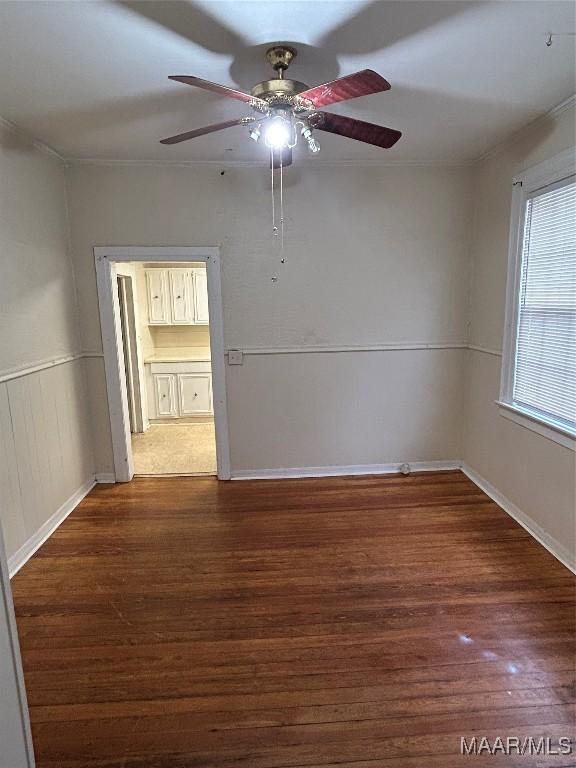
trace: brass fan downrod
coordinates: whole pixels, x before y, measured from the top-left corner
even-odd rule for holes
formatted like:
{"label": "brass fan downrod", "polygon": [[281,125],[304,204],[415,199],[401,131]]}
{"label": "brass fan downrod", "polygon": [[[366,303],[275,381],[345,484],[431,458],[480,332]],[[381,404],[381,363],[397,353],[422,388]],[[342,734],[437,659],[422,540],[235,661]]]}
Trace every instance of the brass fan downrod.
{"label": "brass fan downrod", "polygon": [[251,90],[251,95],[257,99],[263,100],[268,104],[275,107],[284,108],[295,106],[294,97],[309,87],[305,83],[285,78],[285,72],[297,54],[296,49],[283,45],[276,45],[269,48],[266,52],[266,58],[275,72],[275,77],[256,84]]}
{"label": "brass fan downrod", "polygon": [[278,73],[278,79],[283,79],[285,70],[290,66],[290,64],[297,54],[296,50],[294,48],[287,46],[280,45],[269,48],[266,52],[266,57],[271,66]]}

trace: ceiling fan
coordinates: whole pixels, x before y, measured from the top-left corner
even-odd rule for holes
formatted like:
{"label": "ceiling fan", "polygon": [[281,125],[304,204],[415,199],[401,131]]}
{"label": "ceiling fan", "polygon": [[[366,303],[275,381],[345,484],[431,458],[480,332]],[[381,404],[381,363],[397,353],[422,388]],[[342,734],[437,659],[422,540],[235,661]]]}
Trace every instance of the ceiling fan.
{"label": "ceiling fan", "polygon": [[173,75],[170,79],[236,99],[246,103],[256,112],[257,116],[246,116],[186,132],[161,140],[162,144],[170,145],[235,126],[249,126],[249,135],[255,142],[262,138],[270,150],[272,167],[285,167],[292,163],[292,150],[296,145],[300,134],[306,142],[311,152],[316,153],[321,149],[314,135],[315,130],[336,134],[383,148],[391,148],[402,135],[399,131],[352,118],[323,111],[318,108],[362,96],[389,90],[391,86],[385,79],[375,72],[368,69],[310,88],[302,82],[285,78],[284,74],[297,53],[294,48],[278,44],[267,50],[266,57],[276,74],[275,78],[259,82],[247,93],[193,76]]}

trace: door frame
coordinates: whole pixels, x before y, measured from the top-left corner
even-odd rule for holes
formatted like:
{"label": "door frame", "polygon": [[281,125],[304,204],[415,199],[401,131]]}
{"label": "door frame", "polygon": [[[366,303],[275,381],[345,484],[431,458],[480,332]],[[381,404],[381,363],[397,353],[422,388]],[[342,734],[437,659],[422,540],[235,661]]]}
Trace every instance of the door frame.
{"label": "door frame", "polygon": [[220,480],[229,480],[231,475],[225,373],[225,350],[224,346],[220,259],[218,247],[164,246],[98,246],[93,249],[95,261],[100,318],[116,482],[129,482],[134,476],[126,384],[120,333],[120,314],[118,294],[116,287],[116,265],[128,262],[160,263],[165,262],[205,262],[207,271],[212,380],[216,439],[217,475]]}
{"label": "door frame", "polygon": [[134,294],[134,275],[124,274],[117,268],[116,280],[119,291],[121,313],[120,314],[122,329],[125,370],[128,375],[126,381],[127,386],[129,411],[131,431],[135,433],[141,433],[145,431],[144,422],[144,410],[142,394],[144,378],[141,372],[140,358],[138,346]]}
{"label": "door frame", "polygon": [[2,694],[6,700],[3,710],[4,717],[0,718],[0,743],[9,759],[11,768],[34,768],[35,762],[28,705],[16,622],[6,554],[1,523],[0,524],[0,649],[0,681],[2,685]]}

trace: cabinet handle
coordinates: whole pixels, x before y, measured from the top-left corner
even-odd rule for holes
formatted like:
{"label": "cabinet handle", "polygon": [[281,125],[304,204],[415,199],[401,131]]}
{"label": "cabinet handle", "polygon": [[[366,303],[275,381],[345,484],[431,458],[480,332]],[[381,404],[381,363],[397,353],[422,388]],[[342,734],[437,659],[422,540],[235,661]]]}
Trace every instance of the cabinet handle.
{"label": "cabinet handle", "polygon": [[166,394],[162,394],[162,399],[165,399],[166,398]]}
{"label": "cabinet handle", "polygon": [[179,295],[175,298],[180,299],[183,297],[180,295]]}
{"label": "cabinet handle", "polygon": [[160,296],[156,295],[152,297],[155,299],[158,299],[159,297]]}
{"label": "cabinet handle", "polygon": [[195,399],[198,395],[198,393],[194,393],[194,397]]}

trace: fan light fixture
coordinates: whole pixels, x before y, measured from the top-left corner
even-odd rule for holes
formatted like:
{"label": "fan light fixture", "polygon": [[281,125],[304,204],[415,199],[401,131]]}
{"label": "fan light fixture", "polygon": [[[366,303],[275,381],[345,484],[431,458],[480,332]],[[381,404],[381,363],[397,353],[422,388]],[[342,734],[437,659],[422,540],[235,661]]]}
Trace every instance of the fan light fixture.
{"label": "fan light fixture", "polygon": [[292,142],[293,127],[289,120],[279,115],[277,115],[268,121],[264,129],[264,140],[267,146],[274,150],[278,150],[286,148],[290,146]]}
{"label": "fan light fixture", "polygon": [[259,140],[261,133],[261,126],[259,123],[258,125],[253,127],[249,129],[249,137],[256,142]]}
{"label": "fan light fixture", "polygon": [[[334,134],[385,149],[391,148],[401,137],[400,131],[338,114],[323,111],[323,107],[364,96],[390,90],[389,82],[373,70],[366,69],[311,88],[302,82],[284,77],[285,73],[297,53],[295,49],[282,43],[267,49],[266,56],[275,73],[273,77],[258,83],[248,93],[189,75],[171,75],[169,79],[235,99],[250,107],[256,114],[236,118],[162,139],[161,144],[170,145],[236,126],[248,126],[248,136],[257,143],[262,135],[270,155],[273,231],[283,245],[284,225],[283,202],[283,170],[292,164],[293,151],[301,134],[311,153],[320,152],[320,146],[314,135],[315,130]],[[279,189],[280,227],[276,226],[274,177],[279,169]],[[550,34],[548,45],[553,41]],[[282,255],[281,264],[286,263]]]}
{"label": "fan light fixture", "polygon": [[267,147],[272,150],[272,165],[277,169],[276,158],[280,150],[284,152],[283,165],[288,167],[292,162],[291,149],[295,147],[300,133],[313,153],[317,153],[321,148],[313,133],[320,131],[335,134],[385,149],[392,147],[402,135],[399,131],[341,115],[323,111],[324,106],[390,90],[389,82],[372,70],[366,69],[311,88],[303,82],[285,77],[286,71],[297,54],[295,49],[286,45],[275,45],[267,50],[266,57],[275,72],[273,77],[258,83],[248,93],[189,75],[172,75],[169,79],[229,97],[248,105],[257,115],[248,115],[162,139],[161,144],[171,145],[235,126],[249,126],[249,137],[257,142],[262,132]]}

